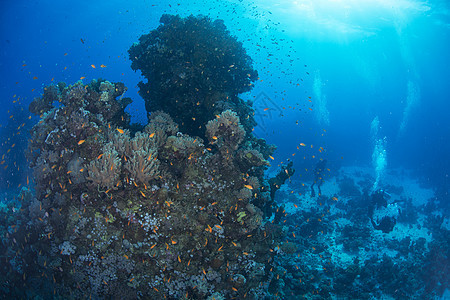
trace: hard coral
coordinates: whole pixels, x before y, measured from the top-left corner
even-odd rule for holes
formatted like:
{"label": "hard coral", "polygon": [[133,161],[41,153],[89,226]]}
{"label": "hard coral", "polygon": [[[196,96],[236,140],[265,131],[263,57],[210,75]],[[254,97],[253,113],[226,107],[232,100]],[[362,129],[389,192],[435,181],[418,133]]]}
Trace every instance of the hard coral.
{"label": "hard coral", "polygon": [[243,128],[240,123],[240,120],[236,113],[230,110],[226,110],[215,118],[214,120],[209,121],[206,125],[206,133],[207,137],[211,144],[215,144],[219,149],[225,153],[229,153],[231,151],[235,151],[243,140],[245,136],[245,132]]}
{"label": "hard coral", "polygon": [[149,118],[149,124],[145,127],[144,131],[155,140],[154,142],[159,148],[165,144],[168,137],[176,134],[178,130],[178,126],[168,114],[161,111],[155,111],[157,112],[152,112]]}
{"label": "hard coral", "polygon": [[30,112],[36,115],[40,115],[51,110],[53,107],[53,102],[58,100],[59,96],[59,92],[58,88],[54,85],[49,85],[44,88],[44,92],[42,96],[43,97],[38,97],[33,100],[29,106],[29,108]]}
{"label": "hard coral", "polygon": [[132,63],[132,70],[140,70],[148,82],[139,82],[140,94],[145,100],[147,111],[163,110],[168,113],[179,122],[183,132],[193,135],[203,137],[203,130],[202,125],[219,113],[228,108],[245,113],[241,116],[250,123],[254,121],[250,110],[237,108],[245,104],[236,95],[250,90],[253,82],[257,80],[257,73],[252,67],[252,60],[246,53],[240,42],[230,34],[221,20],[212,21],[211,18],[190,16],[186,18],[170,15],[163,15],[160,20],[162,24],[156,29],[147,34],[140,37],[139,42],[131,47],[128,52]]}

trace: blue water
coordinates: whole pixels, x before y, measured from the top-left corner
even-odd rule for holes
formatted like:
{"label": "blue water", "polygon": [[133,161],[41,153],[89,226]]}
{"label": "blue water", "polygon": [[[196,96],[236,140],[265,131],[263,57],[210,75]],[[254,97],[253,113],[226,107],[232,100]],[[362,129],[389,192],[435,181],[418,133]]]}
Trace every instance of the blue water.
{"label": "blue water", "polygon": [[[320,159],[327,159],[331,177],[336,176],[341,168],[350,166],[370,169],[375,179],[377,163],[384,173],[393,170],[407,170],[410,177],[423,187],[434,191],[448,217],[450,198],[450,117],[450,4],[446,1],[391,0],[349,1],[274,1],[116,1],[17,1],[0,2],[0,96],[2,107],[0,114],[0,155],[4,155],[0,171],[0,188],[4,199],[13,199],[32,176],[25,157],[29,129],[40,120],[28,112],[28,104],[41,94],[44,86],[62,81],[73,83],[83,78],[84,83],[96,78],[122,82],[129,88],[125,95],[134,101],[127,109],[135,123],[146,124],[145,104],[138,94],[138,82],[142,80],[141,73],[131,71],[127,50],[142,35],[157,27],[162,13],[178,14],[184,17],[191,14],[223,19],[229,31],[241,41],[259,73],[254,89],[241,97],[254,101],[256,126],[254,134],[277,146],[269,173],[274,173],[278,164],[293,160],[296,172],[291,185],[310,184],[314,177],[313,168]],[[384,162],[373,159],[374,140],[383,139]],[[379,124],[376,136],[371,133],[371,124],[377,116]],[[448,267],[448,252],[445,262]]]}

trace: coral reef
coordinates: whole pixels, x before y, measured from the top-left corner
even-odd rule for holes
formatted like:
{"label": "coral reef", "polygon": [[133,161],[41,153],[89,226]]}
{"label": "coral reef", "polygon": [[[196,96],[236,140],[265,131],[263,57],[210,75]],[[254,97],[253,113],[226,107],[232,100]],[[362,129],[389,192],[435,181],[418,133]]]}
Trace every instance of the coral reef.
{"label": "coral reef", "polygon": [[[6,271],[14,283],[28,285],[27,297],[94,298],[147,299],[222,299],[238,298],[259,299],[269,296],[269,285],[273,278],[271,271],[281,235],[279,225],[268,222],[272,213],[265,206],[271,202],[270,188],[263,174],[269,163],[265,160],[275,149],[251,134],[252,118],[241,112],[252,112],[249,104],[237,100],[237,94],[249,90],[256,76],[240,43],[230,36],[220,21],[212,22],[207,18],[165,16],[161,20],[164,24],[147,36],[142,36],[140,44],[132,46],[133,68],[151,66],[152,70],[143,69],[144,76],[153,79],[147,84],[141,84],[141,94],[146,90],[154,104],[146,106],[163,110],[149,113],[148,124],[140,130],[130,124],[125,108],[131,100],[122,96],[127,89],[121,84],[97,79],[86,85],[80,82],[67,86],[63,83],[45,88],[43,96],[34,100],[29,108],[42,118],[32,129],[28,155],[35,175],[35,194],[24,196],[17,226],[6,244],[11,249],[7,256],[12,258],[14,251],[20,251],[12,268]],[[25,297],[21,291],[14,290],[7,293],[15,297]],[[201,102],[192,109],[190,101]],[[36,274],[42,276],[41,282],[35,282]]]}
{"label": "coral reef", "polygon": [[[260,153],[244,142],[245,133],[236,114],[227,110],[204,126],[216,152],[204,145],[202,139],[175,132],[178,127],[167,114],[156,112],[146,127],[132,137],[129,130],[120,128],[112,115],[99,114],[87,96],[89,87],[110,87],[102,93],[113,90],[108,83],[82,87],[78,84],[64,88],[63,94],[76,99],[43,114],[43,121],[34,126],[31,156],[37,179],[37,198],[31,201],[24,217],[46,234],[45,239],[35,241],[25,251],[33,253],[37,250],[47,257],[48,264],[56,264],[63,270],[70,268],[76,271],[60,273],[38,265],[47,276],[55,277],[54,287],[57,294],[64,295],[64,287],[75,283],[82,288],[77,295],[105,297],[119,293],[125,298],[134,298],[140,295],[156,298],[166,295],[173,299],[187,294],[195,298],[205,299],[218,292],[226,297],[261,296],[271,280],[268,271],[277,239],[267,237],[263,212],[255,205],[269,201],[268,187],[261,177],[251,176],[253,168],[260,169],[266,166]],[[113,98],[105,98],[100,91],[94,90],[100,101],[118,101]],[[16,237],[25,233],[19,230]]]}

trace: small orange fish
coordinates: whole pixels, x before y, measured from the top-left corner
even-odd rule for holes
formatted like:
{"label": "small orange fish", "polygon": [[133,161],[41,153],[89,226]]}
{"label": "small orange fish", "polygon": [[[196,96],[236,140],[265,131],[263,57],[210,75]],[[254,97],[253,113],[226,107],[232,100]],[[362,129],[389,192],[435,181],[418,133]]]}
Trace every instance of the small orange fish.
{"label": "small orange fish", "polygon": [[100,67],[102,68],[106,68],[107,66],[103,64],[101,64]]}
{"label": "small orange fish", "polygon": [[274,159],[274,157],[269,155],[269,156],[273,161]]}
{"label": "small orange fish", "polygon": [[119,128],[115,129],[120,133],[123,134],[124,132],[124,130]]}
{"label": "small orange fish", "polygon": [[212,137],[213,140],[217,140],[218,138],[215,136]]}
{"label": "small orange fish", "polygon": [[36,76],[34,76],[33,79],[34,80],[38,79],[38,77]]}
{"label": "small orange fish", "polygon": [[83,76],[79,78],[81,79],[79,80],[82,80],[86,78]]}
{"label": "small orange fish", "polygon": [[269,110],[269,108],[264,108],[264,112],[265,111]]}
{"label": "small orange fish", "polygon": [[244,185],[245,188],[246,186],[246,188],[251,190],[254,188],[250,185]]}
{"label": "small orange fish", "polygon": [[301,146],[305,147],[307,145],[303,143],[300,143],[300,147]]}
{"label": "small orange fish", "polygon": [[78,143],[78,145],[80,145],[84,143],[86,141],[84,140],[80,140]]}
{"label": "small orange fish", "polygon": [[69,53],[65,53],[64,56],[67,56],[68,54]]}
{"label": "small orange fish", "polygon": [[156,134],[154,133],[152,133],[148,136],[151,138]]}
{"label": "small orange fish", "polygon": [[91,64],[91,67],[95,69],[97,67],[93,64]]}

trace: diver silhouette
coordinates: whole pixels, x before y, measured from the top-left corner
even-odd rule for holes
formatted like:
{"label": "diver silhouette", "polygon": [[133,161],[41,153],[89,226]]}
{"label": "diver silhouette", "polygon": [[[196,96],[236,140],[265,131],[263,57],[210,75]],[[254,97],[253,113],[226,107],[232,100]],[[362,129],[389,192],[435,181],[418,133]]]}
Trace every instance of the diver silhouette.
{"label": "diver silhouette", "polygon": [[374,218],[370,218],[372,224],[374,228],[375,229],[380,230],[384,233],[388,233],[392,231],[394,228],[396,224],[396,220],[394,217],[384,216],[378,224],[372,219]]}
{"label": "diver silhouette", "polygon": [[368,209],[369,217],[372,225],[375,230],[380,230],[384,233],[388,233],[392,231],[395,226],[397,221],[395,216],[385,215],[381,217],[381,220],[377,219],[376,223],[374,220],[374,216],[375,210],[379,210],[387,213],[389,212],[388,205],[389,207],[393,206],[388,204],[387,200],[391,198],[390,194],[381,189],[378,190],[373,192],[370,198],[370,203]]}
{"label": "diver silhouette", "polygon": [[375,209],[385,207],[386,209],[388,202],[387,204],[387,200],[391,198],[391,195],[383,190],[384,189],[379,189],[372,193],[370,197],[370,202],[368,208],[369,217],[371,217],[372,216]]}
{"label": "diver silhouette", "polygon": [[316,165],[314,171],[314,180],[311,186],[311,197],[315,197],[315,193],[314,186],[317,182],[318,190],[318,194],[320,197],[321,193],[321,186],[323,183],[324,182],[322,173],[325,169],[325,168],[327,161],[326,159],[322,159],[324,160],[320,160]]}

